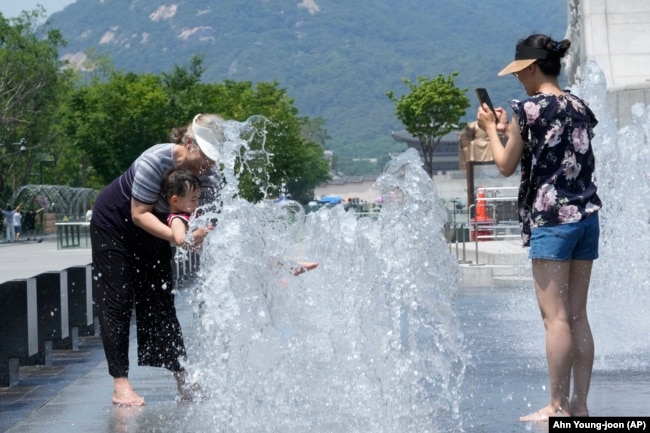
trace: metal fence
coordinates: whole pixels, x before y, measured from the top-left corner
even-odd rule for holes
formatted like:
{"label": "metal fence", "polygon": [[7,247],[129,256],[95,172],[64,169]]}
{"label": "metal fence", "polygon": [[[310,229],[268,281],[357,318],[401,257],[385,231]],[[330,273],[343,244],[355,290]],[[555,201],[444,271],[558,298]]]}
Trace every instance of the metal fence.
{"label": "metal fence", "polygon": [[515,239],[520,237],[520,228],[517,213],[517,187],[481,187],[476,190],[474,196],[478,198],[468,208],[468,222],[456,223],[454,212],[454,221],[445,225],[445,236],[449,244],[450,253],[455,254],[460,263],[472,263],[467,257],[467,242],[473,242],[475,258],[474,263],[478,264],[480,246],[481,242],[498,241],[509,239]]}

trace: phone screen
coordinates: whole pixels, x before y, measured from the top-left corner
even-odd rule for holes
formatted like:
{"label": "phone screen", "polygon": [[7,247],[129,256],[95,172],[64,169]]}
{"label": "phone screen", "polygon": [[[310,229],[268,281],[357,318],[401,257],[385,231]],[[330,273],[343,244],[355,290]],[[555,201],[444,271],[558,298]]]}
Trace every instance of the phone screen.
{"label": "phone screen", "polygon": [[491,111],[498,117],[490,98],[486,89],[484,88],[476,88],[475,91],[478,99],[481,104],[485,103],[486,104],[487,104]]}

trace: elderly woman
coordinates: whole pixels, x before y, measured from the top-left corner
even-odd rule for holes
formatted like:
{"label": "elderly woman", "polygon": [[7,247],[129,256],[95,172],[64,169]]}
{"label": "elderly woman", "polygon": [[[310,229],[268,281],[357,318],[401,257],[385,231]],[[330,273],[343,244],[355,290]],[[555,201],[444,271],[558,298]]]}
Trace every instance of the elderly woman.
{"label": "elderly woman", "polygon": [[[197,115],[189,126],[172,131],[172,142],[156,145],[144,151],[123,174],[118,177],[99,194],[95,202],[90,226],[91,234],[94,294],[98,305],[102,339],[107,360],[109,373],[114,379],[113,404],[135,406],[144,405],[144,398],[136,393],[129,382],[129,328],[133,309],[135,305],[139,365],[167,368],[174,373],[181,399],[191,399],[194,387],[187,383],[182,361],[186,355],[183,339],[174,304],[172,269],[172,230],[165,222],[169,209],[162,193],[163,176],[168,169],[186,168],[199,177],[207,178],[220,156],[219,147],[225,138],[218,126],[224,120],[215,115]],[[209,231],[205,228],[199,228],[192,234],[196,243],[201,243]]]}

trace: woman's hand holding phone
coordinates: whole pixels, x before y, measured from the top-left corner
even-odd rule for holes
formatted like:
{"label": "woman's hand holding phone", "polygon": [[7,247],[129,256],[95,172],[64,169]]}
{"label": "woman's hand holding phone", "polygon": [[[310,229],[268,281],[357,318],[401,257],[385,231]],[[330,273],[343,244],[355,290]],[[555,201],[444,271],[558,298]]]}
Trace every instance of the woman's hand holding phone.
{"label": "woman's hand holding phone", "polygon": [[508,116],[506,112],[503,108],[499,107],[495,109],[497,116],[497,132],[500,134],[505,134],[507,135],[509,127],[509,121]]}
{"label": "woman's hand holding phone", "polygon": [[[498,133],[502,134],[506,133],[508,128],[508,118],[507,114],[503,108],[495,108],[492,103],[486,88],[476,88],[475,92],[480,104],[479,111],[477,114],[477,120],[481,129],[486,130],[485,123],[489,120],[484,117],[488,117],[492,122],[496,124],[496,128]],[[491,119],[490,112],[494,115],[494,119]]]}

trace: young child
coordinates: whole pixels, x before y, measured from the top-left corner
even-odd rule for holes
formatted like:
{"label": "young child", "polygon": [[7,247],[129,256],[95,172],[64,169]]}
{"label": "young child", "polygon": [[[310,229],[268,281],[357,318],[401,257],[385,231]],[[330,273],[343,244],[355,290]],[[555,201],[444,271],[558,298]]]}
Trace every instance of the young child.
{"label": "young child", "polygon": [[[172,230],[175,245],[187,247],[196,246],[194,241],[197,234],[202,230],[211,231],[211,226],[199,228],[192,232],[192,237],[188,237],[189,223],[190,218],[198,206],[200,191],[200,180],[191,171],[184,169],[175,169],[167,171],[163,183],[163,192],[170,208],[170,212],[167,218],[167,223]],[[298,275],[316,268],[319,264],[316,262],[298,262],[286,259],[291,274]],[[278,265],[283,265],[282,261],[278,261]]]}
{"label": "young child", "polygon": [[195,230],[188,236],[190,218],[197,208],[199,204],[199,198],[201,190],[201,184],[199,178],[190,171],[186,169],[171,169],[166,174],[163,183],[163,192],[170,208],[169,214],[167,218],[167,224],[172,230],[174,244],[185,247],[189,247],[196,246],[196,239],[203,239],[206,232],[210,231],[210,227],[200,227]]}

